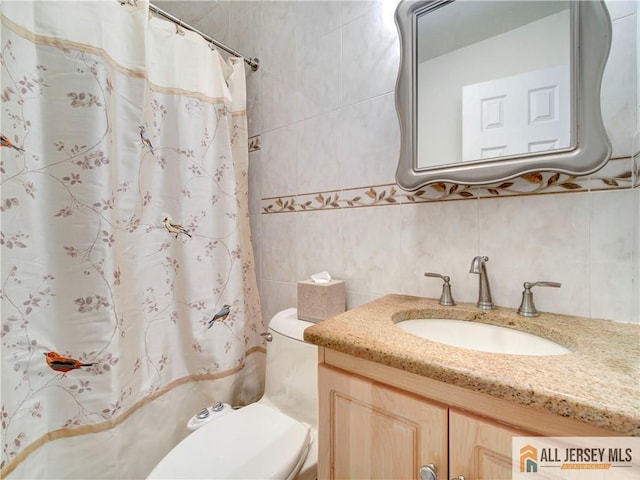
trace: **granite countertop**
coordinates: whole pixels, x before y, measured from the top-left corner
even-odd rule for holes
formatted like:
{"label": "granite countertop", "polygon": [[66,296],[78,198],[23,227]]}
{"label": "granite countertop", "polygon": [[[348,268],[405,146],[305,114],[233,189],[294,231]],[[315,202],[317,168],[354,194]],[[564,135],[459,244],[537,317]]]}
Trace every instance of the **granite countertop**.
{"label": "granite countertop", "polygon": [[[520,317],[514,309],[500,307],[483,313],[473,304],[459,304],[453,307],[440,306],[437,300],[396,294],[391,294],[326,320],[306,329],[304,335],[305,341],[341,352],[502,399],[544,410],[627,435],[640,436],[640,325],[546,313],[534,318]],[[495,354],[450,346],[423,339],[401,330],[394,323],[413,318],[447,318],[476,321],[513,328],[552,340],[570,349],[572,353],[556,356],[532,356]]]}

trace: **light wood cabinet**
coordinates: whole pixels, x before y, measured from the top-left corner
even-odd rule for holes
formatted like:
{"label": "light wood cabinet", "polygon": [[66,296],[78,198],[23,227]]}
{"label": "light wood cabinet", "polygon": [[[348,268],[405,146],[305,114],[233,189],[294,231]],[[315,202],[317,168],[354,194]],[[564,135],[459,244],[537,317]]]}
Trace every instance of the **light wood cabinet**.
{"label": "light wood cabinet", "polygon": [[318,472],[320,479],[419,479],[418,473],[421,466],[431,464],[436,465],[439,479],[449,479],[449,465],[453,476],[464,475],[465,479],[479,479],[506,480],[511,478],[511,439],[513,435],[521,436],[529,433],[491,423],[474,416],[353,374],[349,374],[324,366],[319,366],[320,413],[319,442],[322,448]]}
{"label": "light wood cabinet", "polygon": [[510,480],[512,476],[512,436],[534,436],[535,434],[492,422],[486,419],[482,419],[472,414],[461,412],[450,408],[449,417],[449,465],[453,479],[462,474],[466,480],[476,479]]}
{"label": "light wood cabinet", "polygon": [[319,450],[318,479],[420,479],[419,468],[432,463],[437,467],[439,480],[464,476],[465,480],[511,480],[512,436],[584,436],[611,435],[611,432],[588,426],[579,422],[525,407],[364,360],[321,348],[319,371]]}
{"label": "light wood cabinet", "polygon": [[320,365],[319,370],[320,411],[319,442],[321,449],[318,474],[320,479],[407,479],[416,478],[416,473],[421,465],[430,463],[445,466],[447,457],[447,422],[448,412],[446,407],[428,402],[418,397],[354,375],[349,375]]}

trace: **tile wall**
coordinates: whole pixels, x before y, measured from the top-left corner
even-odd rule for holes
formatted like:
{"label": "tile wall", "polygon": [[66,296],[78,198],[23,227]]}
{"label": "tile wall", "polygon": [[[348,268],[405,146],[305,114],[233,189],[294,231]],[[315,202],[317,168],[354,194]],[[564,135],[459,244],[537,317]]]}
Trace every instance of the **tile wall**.
{"label": "tile wall", "polygon": [[267,320],[278,310],[296,305],[296,282],[324,269],[346,282],[348,309],[392,292],[434,297],[440,294],[440,281],[422,276],[427,271],[450,275],[456,301],[471,302],[477,298],[477,276],[468,273],[472,257],[479,254],[489,256],[488,269],[495,304],[516,308],[521,300],[522,282],[544,280],[562,282],[562,289],[538,288],[535,297],[538,310],[640,323],[640,215],[638,107],[638,3],[633,1],[607,1],[613,24],[613,44],[603,83],[602,104],[607,129],[614,145],[614,161],[589,178],[539,176],[519,179],[513,185],[471,188],[436,185],[411,196],[397,187],[394,181],[400,138],[393,97],[399,58],[399,47],[393,17],[395,1],[304,1],[210,2],[156,2],[164,8],[181,11],[181,18],[244,53],[260,58],[260,71],[248,74],[249,121],[254,150],[250,155],[251,218],[263,312]]}

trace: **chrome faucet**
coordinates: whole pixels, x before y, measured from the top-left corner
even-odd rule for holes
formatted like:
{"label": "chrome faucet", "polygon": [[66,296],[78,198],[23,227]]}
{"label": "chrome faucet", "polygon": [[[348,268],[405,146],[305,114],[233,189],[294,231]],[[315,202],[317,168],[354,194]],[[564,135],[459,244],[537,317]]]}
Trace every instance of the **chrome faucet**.
{"label": "chrome faucet", "polygon": [[476,256],[472,261],[469,273],[479,274],[479,297],[476,305],[483,310],[489,310],[494,308],[491,295],[490,287],[485,264],[490,259],[485,256]]}

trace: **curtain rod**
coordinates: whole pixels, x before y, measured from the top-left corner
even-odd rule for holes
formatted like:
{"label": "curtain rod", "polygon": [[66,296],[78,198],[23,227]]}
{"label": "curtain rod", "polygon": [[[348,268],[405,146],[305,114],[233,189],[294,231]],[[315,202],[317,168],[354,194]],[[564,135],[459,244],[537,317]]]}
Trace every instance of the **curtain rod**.
{"label": "curtain rod", "polygon": [[154,5],[149,2],[149,9],[154,13],[174,23],[179,26],[187,29],[199,35],[212,45],[214,45],[237,57],[242,57],[247,64],[251,67],[253,71],[257,71],[259,67],[259,59],[247,57],[241,54],[230,47],[214,39],[208,35],[185,23],[183,21]]}

